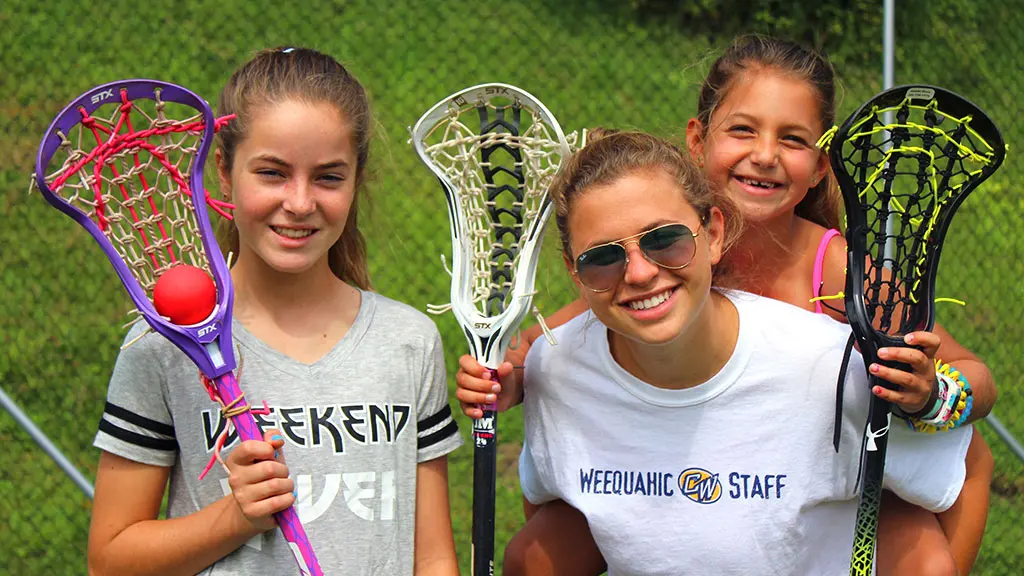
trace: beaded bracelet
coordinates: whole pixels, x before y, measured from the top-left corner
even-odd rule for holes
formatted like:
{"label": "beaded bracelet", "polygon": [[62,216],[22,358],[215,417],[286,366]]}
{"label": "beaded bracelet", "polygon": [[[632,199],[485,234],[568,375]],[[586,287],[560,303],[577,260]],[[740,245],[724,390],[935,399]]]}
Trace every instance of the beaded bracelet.
{"label": "beaded bracelet", "polygon": [[907,422],[914,431],[930,433],[948,430],[966,423],[973,406],[973,393],[968,382],[961,373],[951,366],[936,359],[936,376],[940,386],[940,398],[942,402],[938,404],[937,410],[931,411],[927,418],[911,418]]}

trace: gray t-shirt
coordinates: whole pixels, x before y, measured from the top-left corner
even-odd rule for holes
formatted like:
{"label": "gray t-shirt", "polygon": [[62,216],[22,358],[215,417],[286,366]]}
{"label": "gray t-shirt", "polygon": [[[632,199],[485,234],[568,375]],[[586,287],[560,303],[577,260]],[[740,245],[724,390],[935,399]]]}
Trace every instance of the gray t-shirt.
{"label": "gray t-shirt", "polygon": [[[298,493],[296,508],[325,573],[397,576],[413,571],[417,463],[444,456],[463,443],[448,403],[446,376],[441,339],[433,322],[414,308],[363,290],[358,316],[348,333],[320,360],[308,366],[272,349],[235,321],[232,329],[240,366],[239,385],[253,407],[267,402],[272,413],[254,417],[264,430],[278,428],[285,440],[284,455]],[[217,437],[227,423],[200,383],[197,367],[166,338],[150,333],[119,355],[109,386],[107,404],[93,445],[113,454],[145,464],[170,467],[168,517],[180,517],[198,511],[229,493],[226,471],[217,464],[201,482],[197,478],[211,456]],[[297,573],[292,555],[279,529],[255,538],[201,573],[205,576],[236,574],[277,576]],[[233,431],[225,443],[225,453],[238,443]],[[126,341],[141,333],[139,325],[128,334]]]}

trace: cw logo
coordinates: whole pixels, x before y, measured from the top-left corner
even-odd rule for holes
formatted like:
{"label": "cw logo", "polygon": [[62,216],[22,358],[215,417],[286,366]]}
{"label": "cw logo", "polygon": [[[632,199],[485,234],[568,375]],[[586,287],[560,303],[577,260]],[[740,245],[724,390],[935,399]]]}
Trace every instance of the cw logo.
{"label": "cw logo", "polygon": [[702,504],[708,504],[716,502],[722,497],[723,489],[717,473],[713,474],[706,470],[698,468],[691,468],[678,473],[678,484],[681,493],[692,501]]}

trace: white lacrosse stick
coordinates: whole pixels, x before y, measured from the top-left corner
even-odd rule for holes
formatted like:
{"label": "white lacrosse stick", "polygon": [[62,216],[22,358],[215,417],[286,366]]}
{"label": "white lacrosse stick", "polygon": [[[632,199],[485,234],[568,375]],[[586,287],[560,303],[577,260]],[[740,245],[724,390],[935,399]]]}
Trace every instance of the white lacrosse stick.
{"label": "white lacrosse stick", "polygon": [[[492,372],[492,380],[514,334],[531,309],[537,263],[552,204],[546,192],[562,161],[571,153],[570,142],[551,113],[533,96],[511,85],[493,83],[470,87],[442,100],[423,115],[412,129],[412,142],[420,158],[440,180],[447,198],[452,240],[451,307],[468,340],[471,354]],[[496,456],[496,404],[482,406],[483,417],[474,421],[473,576],[493,575]],[[432,307],[431,312],[443,312],[450,307]]]}

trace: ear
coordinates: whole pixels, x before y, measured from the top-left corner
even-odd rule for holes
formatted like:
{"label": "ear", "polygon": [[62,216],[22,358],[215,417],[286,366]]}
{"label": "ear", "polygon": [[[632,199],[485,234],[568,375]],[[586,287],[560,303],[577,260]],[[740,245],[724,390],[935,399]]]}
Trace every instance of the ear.
{"label": "ear", "polygon": [[722,257],[725,240],[725,228],[724,217],[721,211],[718,207],[712,207],[709,216],[708,220],[704,227],[707,237],[710,264],[713,266],[719,263]]}
{"label": "ear", "polygon": [[575,273],[575,265],[573,260],[562,251],[562,256],[563,262],[571,278],[576,286],[577,290],[582,294],[583,287]]}
{"label": "ear", "polygon": [[230,171],[226,168],[223,155],[222,150],[219,148],[215,150],[215,158],[217,169],[220,193],[223,199],[230,202],[232,196],[231,191],[231,184]]}
{"label": "ear", "polygon": [[686,141],[688,150],[692,159],[699,165],[703,166],[705,126],[696,118],[690,118],[687,123],[686,132]]}
{"label": "ear", "polygon": [[815,173],[814,186],[817,186],[823,179],[827,177],[831,169],[829,154],[825,150],[821,150],[815,166]]}

